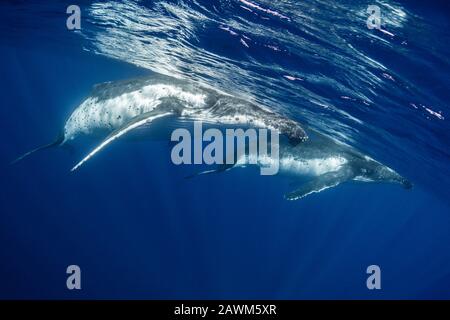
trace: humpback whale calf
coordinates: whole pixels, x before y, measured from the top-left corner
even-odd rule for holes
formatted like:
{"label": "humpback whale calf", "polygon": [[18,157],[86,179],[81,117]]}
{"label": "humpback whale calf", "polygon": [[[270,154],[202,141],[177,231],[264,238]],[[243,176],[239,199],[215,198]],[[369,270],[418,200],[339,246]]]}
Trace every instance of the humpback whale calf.
{"label": "humpback whale calf", "polygon": [[336,186],[347,181],[378,182],[394,183],[402,186],[406,189],[412,189],[412,183],[390,168],[351,147],[325,135],[320,134],[314,130],[307,130],[308,136],[307,140],[298,145],[293,145],[280,140],[278,158],[267,155],[262,157],[248,150],[237,158],[234,165],[219,165],[217,169],[200,172],[187,177],[189,178],[199,175],[224,172],[235,168],[256,165],[262,167],[274,166],[273,161],[278,161],[279,175],[284,175],[295,178],[294,184],[298,185],[296,189],[286,194],[284,199],[291,200],[297,200],[307,196]]}
{"label": "humpback whale calf", "polygon": [[35,152],[53,147],[62,146],[81,135],[99,135],[105,137],[103,141],[73,167],[72,171],[76,170],[100,151],[115,140],[134,131],[149,128],[160,118],[175,117],[181,121],[200,121],[211,124],[234,125],[265,128],[275,130],[288,138],[290,143],[295,145],[307,139],[307,135],[301,126],[295,121],[264,107],[199,84],[156,74],[148,77],[105,83],[94,86],[92,93],[73,111],[66,122],[62,131],[53,142],[39,147],[26,153],[12,162],[15,163]]}

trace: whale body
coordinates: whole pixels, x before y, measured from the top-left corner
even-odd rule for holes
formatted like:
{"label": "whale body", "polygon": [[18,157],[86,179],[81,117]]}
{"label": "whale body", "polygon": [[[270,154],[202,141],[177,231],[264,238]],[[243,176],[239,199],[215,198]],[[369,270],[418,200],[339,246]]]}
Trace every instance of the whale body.
{"label": "whale body", "polygon": [[157,119],[173,116],[183,121],[201,121],[205,123],[263,128],[274,130],[286,136],[293,145],[307,140],[307,135],[299,123],[269,109],[242,99],[196,83],[157,74],[148,77],[104,83],[95,86],[90,94],[72,113],[66,122],[62,131],[55,141],[30,151],[13,161],[17,162],[37,151],[52,147],[64,145],[81,135],[105,136],[104,140],[71,170],[77,169],[93,156],[116,139],[133,131],[151,126]]}
{"label": "whale body", "polygon": [[279,145],[279,154],[276,158],[269,155],[262,156],[248,151],[238,158],[233,166],[221,167],[214,171],[205,171],[198,174],[206,173],[221,172],[240,167],[246,167],[250,165],[256,165],[262,167],[274,167],[274,161],[278,161],[280,175],[285,175],[295,178],[302,178],[301,182],[297,188],[284,196],[288,200],[298,200],[311,194],[320,192],[329,188],[335,187],[342,183],[349,181],[393,183],[401,185],[406,189],[412,188],[412,183],[392,169],[351,147],[332,138],[312,130],[306,130],[309,138],[297,146],[281,141]]}

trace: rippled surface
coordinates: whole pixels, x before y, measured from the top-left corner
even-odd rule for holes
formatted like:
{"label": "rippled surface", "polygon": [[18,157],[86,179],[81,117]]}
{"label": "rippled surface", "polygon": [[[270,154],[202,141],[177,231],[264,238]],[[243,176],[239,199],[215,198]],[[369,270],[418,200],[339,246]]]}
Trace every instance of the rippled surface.
{"label": "rippled surface", "polygon": [[[180,244],[174,234],[190,224],[183,215],[199,223],[198,238],[185,235],[203,250],[220,250],[216,247],[204,248],[206,239],[231,250],[240,245],[209,224],[209,212],[200,210],[202,202],[208,209],[221,202],[218,215],[233,212],[236,219],[245,219],[241,226],[218,218],[223,224],[235,229],[238,238],[255,250],[252,262],[265,255],[249,244],[248,232],[257,239],[263,236],[254,230],[278,228],[268,239],[290,235],[296,244],[301,243],[299,267],[294,257],[284,261],[282,253],[291,253],[290,239],[269,243],[282,265],[270,264],[282,284],[264,287],[258,279],[247,288],[250,298],[260,288],[278,293],[277,297],[322,297],[319,288],[335,276],[331,270],[345,268],[336,261],[360,260],[368,264],[371,257],[362,247],[345,256],[345,244],[358,242],[375,252],[384,251],[372,243],[369,235],[380,237],[379,243],[394,250],[378,256],[388,262],[409,253],[389,279],[401,276],[401,272],[415,263],[420,265],[438,255],[439,259],[415,273],[416,277],[435,275],[432,280],[422,280],[415,293],[419,297],[433,295],[423,288],[439,287],[443,296],[450,294],[439,286],[448,282],[448,233],[449,219],[448,192],[450,185],[450,91],[450,20],[447,5],[426,5],[419,2],[371,1],[380,7],[382,15],[382,30],[367,29],[367,3],[358,1],[279,1],[254,0],[178,1],[79,1],[82,10],[82,30],[69,33],[65,27],[67,1],[46,4],[41,1],[5,1],[0,4],[5,68],[9,80],[2,80],[5,105],[18,108],[1,110],[7,146],[2,157],[5,163],[22,151],[52,135],[96,82],[129,78],[152,71],[207,84],[220,90],[267,106],[290,116],[305,125],[347,143],[393,168],[412,181],[422,195],[393,193],[368,188],[353,200],[368,203],[367,207],[348,204],[358,187],[327,198],[325,194],[297,205],[285,204],[280,200],[279,186],[266,180],[258,191],[238,190],[261,204],[256,211],[249,203],[239,210],[225,197],[237,184],[259,187],[247,175],[218,178],[225,194],[209,196],[216,202],[202,198],[202,183],[215,185],[212,179],[188,188],[192,192],[173,199],[176,178],[156,174],[145,160],[144,150],[131,157],[130,150],[119,147],[97,162],[88,173],[72,178],[53,176],[50,183],[41,164],[50,161],[48,156],[21,168],[23,173],[9,173],[2,188],[14,199],[27,190],[29,198],[44,201],[42,212],[53,212],[49,192],[39,194],[27,189],[27,175],[38,174],[58,196],[56,207],[77,214],[107,210],[118,219],[121,209],[131,213],[155,209],[142,199],[159,199],[158,208],[169,215],[158,222],[173,222],[167,233],[175,239],[167,245],[172,248]],[[208,292],[222,292],[224,298],[236,288],[225,285],[232,277],[222,269],[221,290],[205,280],[195,297],[209,297]],[[119,173],[116,165],[103,167],[102,163],[125,152],[127,161],[137,161],[140,167]],[[180,240],[185,247],[175,257],[167,258],[162,245],[154,248],[156,256],[179,262],[189,254],[205,259],[206,254],[192,253],[190,245]],[[320,269],[323,261],[330,263],[328,270],[305,282],[306,292],[298,293],[295,280]],[[202,270],[213,279],[213,267],[204,260],[199,266],[193,262],[188,269],[194,275]],[[181,297],[156,280],[151,284],[167,295],[151,293],[151,297]],[[410,284],[405,281],[384,297],[405,297]],[[348,298],[365,296],[357,284],[348,285]],[[6,195],[2,199],[5,212],[27,211],[12,205]],[[143,248],[138,243],[158,240],[145,235],[133,241],[137,255]],[[54,164],[58,173],[70,167],[73,159]],[[341,287],[335,285],[326,297],[337,297]],[[60,185],[80,193],[59,194]],[[113,205],[97,204],[98,199],[122,202]],[[251,230],[251,222],[262,218],[262,225]],[[330,260],[316,253],[321,250],[332,253]],[[225,238],[203,233],[209,228]],[[288,228],[283,222],[302,229],[285,232]],[[290,222],[271,221],[287,215]],[[245,253],[225,257],[245,259]],[[102,186],[92,190],[91,181],[96,181]],[[333,246],[330,240],[338,238],[343,242]],[[261,276],[272,276],[271,272],[259,270]],[[129,185],[126,191],[120,190],[124,180]],[[142,177],[153,177],[147,185]],[[136,262],[136,256],[129,252],[129,258]],[[202,216],[190,216],[194,212],[201,212]],[[155,193],[150,198],[146,188]],[[316,215],[306,217],[298,212]],[[293,220],[292,211],[300,221]]]}
{"label": "rippled surface", "polygon": [[[381,159],[398,166],[404,161],[419,163],[426,166],[425,172],[442,171],[440,178],[447,179],[450,175],[448,161],[450,156],[449,149],[448,101],[450,97],[447,91],[450,71],[449,50],[445,44],[450,38],[443,25],[426,21],[419,15],[396,3],[377,1],[383,15],[383,32],[366,27],[367,6],[350,1],[238,1],[160,1],[150,4],[143,2],[95,2],[89,6],[89,28],[81,33],[88,41],[87,50],[132,63],[157,72],[196,80],[257,101],[288,113],[300,121],[351,144],[359,146],[372,155],[389,154],[389,158]],[[405,174],[417,175],[412,166],[404,166]]]}

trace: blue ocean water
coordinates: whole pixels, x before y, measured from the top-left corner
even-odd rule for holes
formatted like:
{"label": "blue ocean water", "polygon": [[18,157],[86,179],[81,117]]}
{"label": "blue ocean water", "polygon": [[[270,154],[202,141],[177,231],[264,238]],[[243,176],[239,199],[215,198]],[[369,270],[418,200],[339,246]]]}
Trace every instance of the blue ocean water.
{"label": "blue ocean water", "polygon": [[[81,31],[68,31],[66,9],[73,1],[30,1],[4,1],[0,2],[1,137],[0,188],[0,298],[58,298],[303,299],[350,299],[450,298],[450,125],[450,10],[444,3],[413,1],[268,1],[264,0],[76,1],[81,9]],[[287,179],[259,175],[258,170],[240,169],[196,179],[183,179],[190,168],[174,166],[170,160],[170,147],[165,141],[116,142],[75,174],[69,169],[99,141],[84,138],[71,150],[46,150],[14,166],[8,164],[21,153],[53,140],[74,108],[86,97],[96,83],[148,75],[154,71],[200,82],[264,105],[354,147],[398,171],[414,183],[412,191],[388,184],[347,183],[297,201],[285,201],[282,195],[292,189]],[[78,264],[82,271],[82,291],[66,289],[66,266]],[[366,289],[366,267],[373,264],[381,266],[382,290]],[[383,31],[367,28],[367,6],[373,4],[380,7]]]}

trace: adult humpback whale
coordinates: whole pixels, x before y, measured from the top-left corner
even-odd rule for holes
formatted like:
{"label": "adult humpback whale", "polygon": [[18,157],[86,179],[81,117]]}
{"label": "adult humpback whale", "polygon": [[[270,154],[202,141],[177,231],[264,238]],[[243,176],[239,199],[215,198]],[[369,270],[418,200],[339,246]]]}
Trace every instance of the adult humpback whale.
{"label": "adult humpback whale", "polygon": [[195,83],[156,74],[149,77],[100,84],[95,86],[91,94],[75,109],[66,122],[64,128],[55,141],[30,151],[13,161],[14,163],[23,159],[36,151],[63,145],[80,135],[101,135],[106,138],[84,158],[72,168],[72,172],[77,169],[93,156],[116,139],[133,131],[144,128],[150,128],[158,119],[173,116],[182,121],[189,120],[201,121],[205,123],[267,128],[274,130],[286,136],[293,145],[307,140],[307,135],[298,123],[288,118],[263,107],[244,100]]}
{"label": "adult humpback whale", "polygon": [[351,147],[319,133],[313,130],[307,130],[309,138],[301,144],[295,146],[280,140],[279,149],[279,155],[276,159],[269,156],[262,156],[248,151],[237,159],[234,166],[222,165],[215,170],[210,170],[197,173],[188,177],[193,177],[198,175],[223,172],[238,167],[245,167],[251,164],[261,166],[274,166],[274,161],[278,161],[279,173],[296,178],[295,184],[297,188],[284,196],[288,200],[297,200],[312,194],[331,188],[348,181],[375,182],[383,182],[400,184],[406,189],[412,188],[412,183],[393,170],[368,156],[363,154]]}

